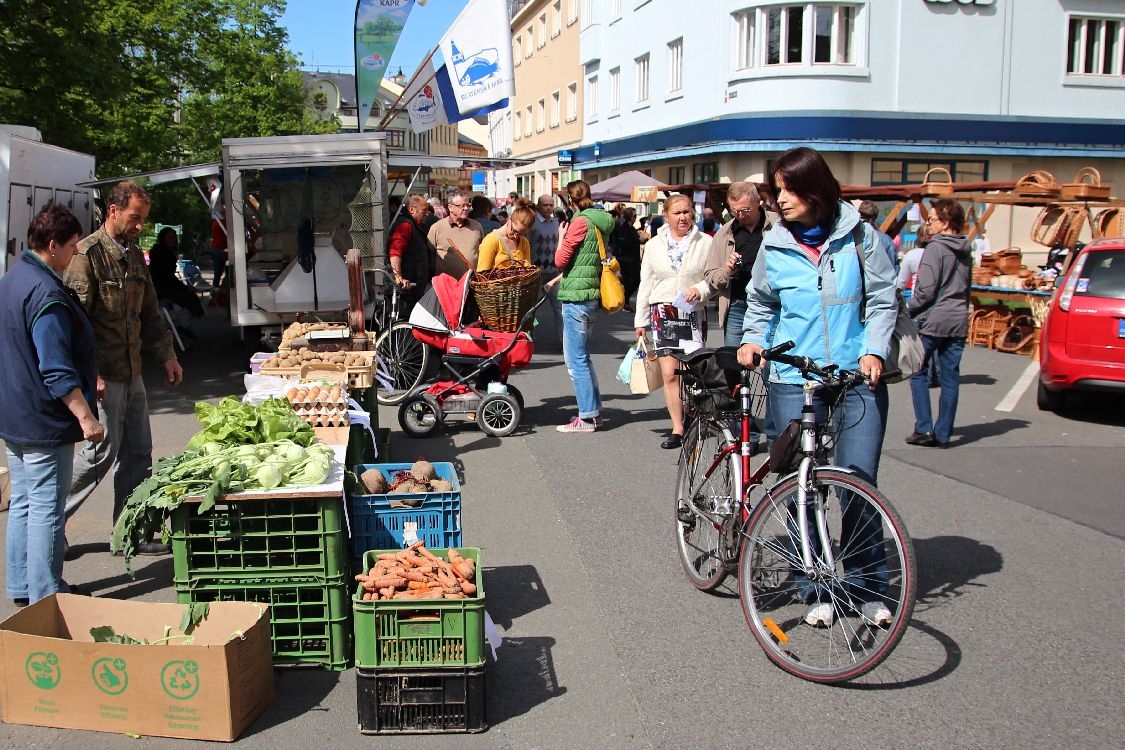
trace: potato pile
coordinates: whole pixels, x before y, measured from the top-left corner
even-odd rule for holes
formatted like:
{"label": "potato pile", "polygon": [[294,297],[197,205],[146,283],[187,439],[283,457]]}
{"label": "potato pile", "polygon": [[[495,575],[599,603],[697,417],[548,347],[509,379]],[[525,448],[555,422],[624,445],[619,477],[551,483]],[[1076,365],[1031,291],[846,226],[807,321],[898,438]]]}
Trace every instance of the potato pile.
{"label": "potato pile", "polygon": [[448,549],[448,562],[430,552],[421,540],[406,549],[398,552],[378,553],[374,566],[366,573],[357,574],[354,578],[362,584],[363,601],[397,599],[462,599],[474,597],[477,592],[474,560],[464,557],[455,549]]}
{"label": "potato pile", "polygon": [[[413,494],[433,492],[451,492],[453,487],[451,482],[437,477],[435,468],[431,462],[424,460],[418,460],[407,470],[398,471],[389,480],[379,469],[369,469],[360,475],[359,480],[370,494]],[[391,507],[417,507],[424,502],[424,498],[406,498],[392,501]]]}
{"label": "potato pile", "polygon": [[263,362],[261,366],[263,370],[285,368],[299,368],[305,365],[342,365],[346,367],[363,367],[369,364],[369,357],[362,352],[317,352],[306,348],[283,350]]}
{"label": "potato pile", "polygon": [[294,322],[283,331],[280,349],[285,349],[289,348],[293,340],[303,338],[307,336],[309,332],[314,331],[343,330],[347,328],[343,325],[320,322],[308,323]]}

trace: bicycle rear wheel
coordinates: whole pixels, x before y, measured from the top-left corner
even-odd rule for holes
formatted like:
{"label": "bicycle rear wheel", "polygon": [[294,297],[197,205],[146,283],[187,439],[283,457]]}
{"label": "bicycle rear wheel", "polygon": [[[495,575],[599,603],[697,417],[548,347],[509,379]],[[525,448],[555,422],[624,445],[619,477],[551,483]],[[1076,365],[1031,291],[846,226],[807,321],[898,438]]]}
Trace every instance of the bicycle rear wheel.
{"label": "bicycle rear wheel", "polygon": [[693,422],[685,434],[676,480],[674,518],[676,543],[685,574],[692,585],[701,590],[710,591],[719,586],[728,574],[732,540],[726,531],[732,527],[725,522],[738,508],[738,489],[741,485],[739,456],[733,452],[719,459],[720,450],[733,440],[718,423],[706,419]]}
{"label": "bicycle rear wheel", "polygon": [[[834,564],[830,569],[824,564],[814,520],[808,521],[815,571],[806,576],[802,562],[797,515],[798,479],[795,475],[769,491],[747,520],[739,564],[739,590],[743,609],[752,634],[772,662],[789,673],[813,682],[834,683],[854,679],[872,670],[886,658],[902,638],[910,620],[915,602],[916,576],[914,550],[900,515],[877,489],[851,473],[833,469],[814,470],[809,500],[809,519],[817,502],[824,505]],[[818,604],[822,618],[813,626],[806,618]]]}
{"label": "bicycle rear wheel", "polygon": [[377,388],[376,398],[379,404],[388,405],[397,405],[407,398],[422,382],[429,367],[431,352],[428,346],[413,336],[412,327],[408,322],[399,321],[380,333],[375,342],[375,349],[379,359],[390,374],[392,385],[391,389]]}

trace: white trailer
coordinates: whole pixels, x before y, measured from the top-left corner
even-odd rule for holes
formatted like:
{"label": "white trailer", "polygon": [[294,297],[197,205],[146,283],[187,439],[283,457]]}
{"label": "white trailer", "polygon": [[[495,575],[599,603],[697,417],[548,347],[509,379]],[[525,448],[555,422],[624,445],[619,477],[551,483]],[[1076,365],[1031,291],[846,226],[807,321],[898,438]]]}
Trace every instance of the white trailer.
{"label": "white trailer", "polygon": [[0,275],[4,274],[26,247],[26,233],[32,217],[50,201],[66,206],[79,220],[84,236],[93,230],[94,203],[90,187],[78,187],[94,178],[96,160],[93,156],[44,143],[40,132],[34,128],[0,124],[0,245],[4,250],[0,259]]}

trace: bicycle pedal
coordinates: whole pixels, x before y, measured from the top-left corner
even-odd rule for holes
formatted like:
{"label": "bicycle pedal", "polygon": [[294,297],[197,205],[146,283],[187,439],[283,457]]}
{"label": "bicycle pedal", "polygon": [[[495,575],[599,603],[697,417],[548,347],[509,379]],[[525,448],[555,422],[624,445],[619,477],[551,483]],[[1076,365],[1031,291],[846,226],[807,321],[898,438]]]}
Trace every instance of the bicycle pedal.
{"label": "bicycle pedal", "polygon": [[696,518],[695,514],[689,509],[681,506],[677,510],[677,518],[680,523],[694,525]]}

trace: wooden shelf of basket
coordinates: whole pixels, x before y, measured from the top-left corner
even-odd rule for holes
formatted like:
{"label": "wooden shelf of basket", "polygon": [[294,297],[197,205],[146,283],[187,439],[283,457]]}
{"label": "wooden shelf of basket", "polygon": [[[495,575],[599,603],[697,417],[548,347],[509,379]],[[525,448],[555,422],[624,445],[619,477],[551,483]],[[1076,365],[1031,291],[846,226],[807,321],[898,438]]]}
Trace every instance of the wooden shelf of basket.
{"label": "wooden shelf of basket", "polygon": [[1110,185],[1102,185],[1100,172],[1094,167],[1088,166],[1078,169],[1073,182],[1063,184],[1061,190],[1061,196],[1063,200],[1089,199],[1104,199],[1110,196]]}

